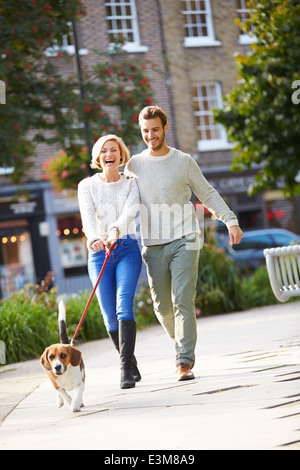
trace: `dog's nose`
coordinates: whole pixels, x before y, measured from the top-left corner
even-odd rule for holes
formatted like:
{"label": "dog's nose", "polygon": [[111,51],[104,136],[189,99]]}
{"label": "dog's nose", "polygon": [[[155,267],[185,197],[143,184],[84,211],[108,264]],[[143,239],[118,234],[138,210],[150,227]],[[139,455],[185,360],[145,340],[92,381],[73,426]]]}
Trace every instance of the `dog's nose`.
{"label": "dog's nose", "polygon": [[56,366],[55,364],[55,369],[58,373],[61,369],[61,365],[59,364],[58,364]]}

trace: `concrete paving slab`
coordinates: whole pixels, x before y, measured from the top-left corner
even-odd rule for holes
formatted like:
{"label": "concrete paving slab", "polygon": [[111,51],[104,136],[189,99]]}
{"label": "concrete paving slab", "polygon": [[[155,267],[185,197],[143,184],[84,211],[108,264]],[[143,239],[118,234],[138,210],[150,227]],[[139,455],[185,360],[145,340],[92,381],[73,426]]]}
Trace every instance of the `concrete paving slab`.
{"label": "concrete paving slab", "polygon": [[[143,379],[134,389],[124,390],[119,389],[119,371],[118,356],[108,339],[81,345],[87,373],[86,388],[84,395],[85,408],[79,413],[72,414],[66,406],[58,410],[55,403],[55,392],[50,383],[38,370],[39,361],[29,361],[27,372],[27,382],[16,364],[16,371],[0,374],[0,400],[6,397],[7,405],[13,407],[0,426],[0,450],[15,449],[45,450],[73,449],[113,451],[148,450],[166,451],[219,450],[300,450],[300,303],[296,302],[237,313],[198,319],[198,341],[195,370],[195,381],[176,382],[173,345],[159,325],[138,333],[136,352]],[[8,398],[10,391],[15,398],[10,402]]]}

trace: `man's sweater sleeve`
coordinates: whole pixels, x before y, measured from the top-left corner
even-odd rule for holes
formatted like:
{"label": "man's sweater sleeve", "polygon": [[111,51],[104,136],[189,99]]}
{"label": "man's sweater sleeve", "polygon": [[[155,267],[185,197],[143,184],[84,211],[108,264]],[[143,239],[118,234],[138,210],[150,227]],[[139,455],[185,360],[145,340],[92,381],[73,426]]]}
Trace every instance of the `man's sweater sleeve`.
{"label": "man's sweater sleeve", "polygon": [[211,186],[202,173],[197,163],[189,156],[188,160],[187,169],[187,175],[190,186],[192,190],[198,198],[216,218],[226,224],[227,228],[238,224],[238,220],[234,213],[230,210],[228,206],[223,199],[215,189]]}

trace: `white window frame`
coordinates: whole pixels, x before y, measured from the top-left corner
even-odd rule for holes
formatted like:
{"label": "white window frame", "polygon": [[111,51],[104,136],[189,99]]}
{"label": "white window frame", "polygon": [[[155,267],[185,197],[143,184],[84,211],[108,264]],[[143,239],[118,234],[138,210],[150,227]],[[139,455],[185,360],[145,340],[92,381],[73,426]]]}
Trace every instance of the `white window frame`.
{"label": "white window frame", "polygon": [[[238,0],[240,8],[237,9],[237,12],[238,16],[244,26],[247,17],[249,16],[250,10],[247,6],[247,0]],[[255,33],[254,29],[252,29],[253,35],[250,36],[247,32],[243,31],[240,31],[239,40],[239,44],[244,45],[248,45],[258,41],[257,40],[257,39],[254,33]]]}
{"label": "white window frame", "polygon": [[[69,55],[75,55],[75,46],[72,44],[70,44],[69,37],[69,35],[73,35],[73,30],[72,23],[68,21],[67,25],[69,26],[69,34],[64,35],[62,39],[62,46],[58,46],[57,42],[51,47],[46,50],[46,55],[49,57],[56,57],[59,52],[65,52]],[[88,50],[86,49],[80,49],[79,51],[79,55],[86,55],[88,54]]]}
{"label": "white window frame", "polygon": [[[199,111],[194,111],[194,115],[196,119],[200,121],[201,117],[205,117],[209,116],[211,123],[211,129],[216,128],[221,138],[215,139],[199,139],[197,145],[198,151],[228,150],[233,148],[233,144],[228,142],[227,134],[225,128],[220,124],[214,122],[211,109],[213,108],[207,110],[201,109],[201,103],[203,103],[208,96],[203,98],[201,90],[199,94],[200,87],[208,87],[213,88],[214,86],[215,91],[214,95],[210,96],[216,103],[216,108],[220,109],[223,107],[222,88],[220,83],[216,82],[205,82],[194,85],[197,89],[197,96],[193,96],[193,101],[200,101]],[[196,125],[196,129],[197,133],[201,130],[201,123],[200,125]]]}
{"label": "white window frame", "polygon": [[6,176],[11,174],[15,171],[15,167],[0,167],[0,176]]}
{"label": "white window frame", "polygon": [[[125,20],[130,20],[132,28],[129,31],[125,26],[121,30],[117,28],[112,29],[108,29],[109,34],[117,35],[121,33],[125,33],[126,38],[126,31],[132,32],[133,36],[133,41],[127,41],[123,47],[124,50],[129,53],[140,52],[146,52],[150,49],[146,46],[142,46],[140,40],[139,28],[138,21],[137,11],[136,9],[135,0],[129,0],[129,3],[126,5],[129,5],[131,10],[131,16],[121,15],[116,15],[106,16],[107,22],[115,22],[118,20],[124,21]],[[105,1],[105,7],[109,6],[110,7],[122,7],[124,3],[117,3],[113,0]]]}
{"label": "white window frame", "polygon": [[[207,36],[185,36],[184,41],[184,47],[200,47],[221,46],[222,44],[221,42],[216,40],[215,37],[212,12],[210,0],[203,0],[205,3],[205,10],[200,10],[200,2],[198,10],[192,10],[191,7],[190,0],[183,0],[187,2],[187,5],[183,5],[190,9],[181,10],[185,19],[184,28],[186,32],[188,24],[188,15],[206,15],[206,20]],[[198,26],[201,27],[199,22]]]}

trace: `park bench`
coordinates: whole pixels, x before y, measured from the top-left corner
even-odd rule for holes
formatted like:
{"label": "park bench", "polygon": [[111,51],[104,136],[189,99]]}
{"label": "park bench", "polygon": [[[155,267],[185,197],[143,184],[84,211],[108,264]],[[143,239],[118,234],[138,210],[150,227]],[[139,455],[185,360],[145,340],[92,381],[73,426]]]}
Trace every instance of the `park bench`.
{"label": "park bench", "polygon": [[275,296],[281,302],[285,302],[295,296],[300,296],[300,245],[296,245],[292,246],[272,248],[264,250],[264,255],[266,259],[266,264],[268,272],[270,283]]}

